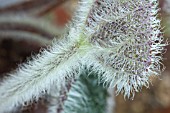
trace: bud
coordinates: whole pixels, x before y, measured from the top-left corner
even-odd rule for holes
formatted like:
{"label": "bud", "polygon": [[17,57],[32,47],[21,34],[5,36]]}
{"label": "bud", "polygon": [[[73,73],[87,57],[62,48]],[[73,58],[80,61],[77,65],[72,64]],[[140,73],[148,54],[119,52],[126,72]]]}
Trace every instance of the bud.
{"label": "bud", "polygon": [[[117,87],[117,93],[124,92],[124,96],[129,98],[132,95],[133,98],[135,91],[139,91],[143,86],[148,86],[149,77],[152,75],[159,75],[161,71],[160,60],[162,60],[161,54],[164,48],[165,44],[162,44],[163,38],[162,34],[160,30],[160,21],[157,17],[157,11],[158,13],[157,4],[158,6],[157,0],[97,0],[91,11],[87,20],[87,27],[86,32],[90,34],[89,40],[96,48],[92,54],[89,63],[87,60],[87,65],[92,66],[92,68],[100,74],[102,74],[103,80],[111,87]],[[98,53],[94,52],[98,50]]]}

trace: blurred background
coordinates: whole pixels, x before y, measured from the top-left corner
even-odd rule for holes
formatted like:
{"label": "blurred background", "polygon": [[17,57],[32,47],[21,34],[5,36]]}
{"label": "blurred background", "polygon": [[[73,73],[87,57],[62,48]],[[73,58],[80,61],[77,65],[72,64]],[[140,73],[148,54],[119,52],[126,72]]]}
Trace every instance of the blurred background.
{"label": "blurred background", "polygon": [[[50,44],[53,38],[59,39],[65,30],[67,30],[66,25],[70,20],[76,8],[77,2],[79,0],[0,0],[0,76],[1,78],[5,76],[5,74],[13,70],[20,64],[30,58],[30,56],[35,55],[42,48],[46,48],[46,45]],[[152,83],[149,89],[144,88],[140,93],[136,93],[134,100],[125,100],[122,95],[115,96],[115,102],[116,104],[115,109],[115,113],[170,113],[170,64],[169,60],[170,56],[170,46],[166,46],[167,51],[164,55],[164,60],[163,62],[166,67],[165,71],[161,74],[160,78],[152,78]],[[164,32],[165,40],[170,38],[170,0],[160,0],[160,4],[159,7],[161,8],[160,12],[159,17],[162,21],[162,28],[163,28],[162,32]],[[45,113],[46,109],[45,103],[43,99],[39,101],[22,109],[22,113]]]}

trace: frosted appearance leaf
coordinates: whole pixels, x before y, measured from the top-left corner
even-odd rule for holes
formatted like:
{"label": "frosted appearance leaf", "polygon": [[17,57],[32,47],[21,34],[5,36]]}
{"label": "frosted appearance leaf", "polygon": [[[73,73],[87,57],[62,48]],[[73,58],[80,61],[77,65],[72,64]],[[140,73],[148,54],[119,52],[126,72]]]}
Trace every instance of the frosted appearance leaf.
{"label": "frosted appearance leaf", "polygon": [[86,71],[81,74],[79,78],[72,86],[69,92],[68,91],[68,96],[66,101],[64,102],[63,107],[63,111],[60,113],[105,113],[106,111],[106,103],[107,91],[105,87],[104,89],[101,82],[100,85],[98,81],[96,78],[97,75],[94,73],[88,74],[90,73]]}
{"label": "frosted appearance leaf", "polygon": [[[90,61],[87,60],[87,65],[92,66],[93,69],[101,74],[103,78],[103,80],[107,82],[110,87],[117,87],[117,93],[122,92],[125,96],[130,97],[131,92],[134,96],[134,91],[139,91],[143,85],[148,87],[149,76],[154,75],[159,75],[161,71],[161,64],[160,60],[162,60],[161,54],[163,50],[163,46],[166,44],[162,44],[163,38],[162,34],[160,30],[160,20],[157,19],[157,11],[158,13],[157,4],[158,6],[157,0],[97,0],[90,13],[87,22],[87,27],[86,32],[92,35],[88,38],[93,45],[96,46],[96,50],[93,51],[91,57],[89,57]],[[98,51],[98,53],[94,52]]]}
{"label": "frosted appearance leaf", "polygon": [[19,68],[12,73],[0,83],[0,113],[8,113],[12,111],[22,105],[26,105],[32,102],[32,101],[36,101],[42,96],[47,93],[48,94],[49,94],[51,89],[54,84],[57,86],[57,90],[59,91],[66,85],[64,81],[70,78],[75,78],[79,76],[79,72],[82,67],[81,58],[82,60],[83,55],[82,53],[84,49],[81,49],[84,47],[80,47],[82,43],[81,41],[82,35],[83,34],[82,29],[84,29],[86,20],[88,16],[89,12],[94,1],[92,0],[81,0],[80,5],[77,12],[73,22],[69,27],[69,30],[64,34],[63,38],[64,39],[59,42],[54,42],[51,47],[50,45],[47,50],[42,50],[41,53],[31,59],[31,60],[24,64],[20,65],[20,68]]}

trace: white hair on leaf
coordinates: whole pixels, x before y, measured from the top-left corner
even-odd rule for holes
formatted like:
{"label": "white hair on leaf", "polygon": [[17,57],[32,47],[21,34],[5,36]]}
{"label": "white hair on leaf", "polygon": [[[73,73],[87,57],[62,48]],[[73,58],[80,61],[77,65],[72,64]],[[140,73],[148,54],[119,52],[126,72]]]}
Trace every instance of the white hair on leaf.
{"label": "white hair on leaf", "polygon": [[158,10],[157,7],[158,5],[157,0],[150,0],[152,1],[144,0],[97,0],[90,12],[87,22],[86,32],[91,34],[88,38],[95,49],[89,53],[92,54],[88,56],[87,61],[85,61],[89,68],[93,68],[93,70],[98,72],[109,87],[117,87],[117,93],[123,92],[125,97],[127,96],[128,98],[132,95],[133,99],[134,94],[140,90],[144,86],[148,87],[149,81],[149,77],[153,75],[160,75],[161,71],[161,67],[162,53],[166,44],[163,44],[163,38],[162,34],[160,30],[160,21],[157,17]]}

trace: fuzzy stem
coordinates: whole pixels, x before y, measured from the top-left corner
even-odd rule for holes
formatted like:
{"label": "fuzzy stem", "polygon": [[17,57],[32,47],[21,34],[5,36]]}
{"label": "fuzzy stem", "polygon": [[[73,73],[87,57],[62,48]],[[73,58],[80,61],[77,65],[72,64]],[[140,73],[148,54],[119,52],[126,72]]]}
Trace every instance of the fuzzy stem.
{"label": "fuzzy stem", "polygon": [[[1,101],[0,106],[0,110],[1,112],[10,111],[17,106],[28,102],[34,100],[32,99],[38,100],[38,96],[39,98],[47,92],[48,94],[50,90],[50,88],[54,83],[57,84],[59,90],[67,77],[76,76],[79,72],[80,65],[79,58],[80,55],[77,52],[77,47],[73,41],[70,46],[70,44],[63,44],[59,46],[54,46],[48,51],[44,51],[35,58],[33,58],[34,60],[20,66],[20,67],[21,68],[10,74],[10,77],[6,78],[0,85],[0,95],[1,95],[0,99]],[[10,109],[6,109],[7,106]]]}
{"label": "fuzzy stem", "polygon": [[70,90],[74,82],[75,84],[76,80],[73,78],[69,80],[67,80],[66,86],[63,86],[60,90],[59,92],[57,89],[57,87],[53,87],[53,89],[48,96],[48,113],[61,113],[63,111],[63,107],[64,103],[67,99],[68,93]]}

